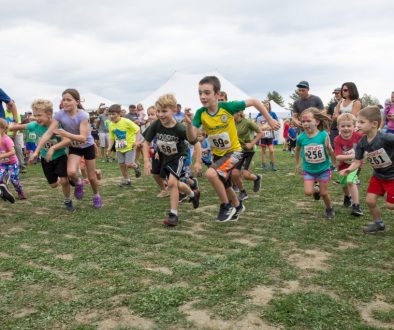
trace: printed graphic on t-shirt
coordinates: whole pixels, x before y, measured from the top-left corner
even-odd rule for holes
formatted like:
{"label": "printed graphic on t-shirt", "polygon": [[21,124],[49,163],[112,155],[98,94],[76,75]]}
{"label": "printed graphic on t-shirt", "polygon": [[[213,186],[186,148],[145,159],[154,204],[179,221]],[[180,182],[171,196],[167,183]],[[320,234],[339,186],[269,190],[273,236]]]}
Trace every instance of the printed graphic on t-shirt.
{"label": "printed graphic on t-shirt", "polygon": [[264,138],[273,138],[273,133],[270,129],[269,131],[263,131],[263,134]]}
{"label": "printed graphic on t-shirt", "polygon": [[326,162],[326,158],[324,150],[324,146],[321,144],[317,145],[309,145],[305,146],[304,151],[305,158],[306,162],[315,164],[320,163]]}
{"label": "printed graphic on t-shirt", "polygon": [[33,132],[29,132],[28,137],[28,139],[34,141],[32,140],[36,140],[36,134]]}
{"label": "printed graphic on t-shirt", "polygon": [[384,148],[380,148],[380,149],[367,153],[367,159],[370,164],[374,169],[381,168],[385,168],[393,164],[390,158],[386,152]]}
{"label": "printed graphic on t-shirt", "polygon": [[53,146],[59,142],[55,139],[51,139],[47,141],[43,147],[43,149],[45,149],[47,151]]}
{"label": "printed graphic on t-shirt", "polygon": [[227,149],[231,148],[231,144],[229,136],[230,135],[226,132],[225,132],[218,134],[214,135],[210,135],[208,139],[209,141],[215,148],[223,150],[227,150]]}
{"label": "printed graphic on t-shirt", "polygon": [[178,152],[176,142],[174,141],[167,141],[157,140],[157,144],[159,151],[168,156],[176,154]]}
{"label": "printed graphic on t-shirt", "polygon": [[[349,150],[343,150],[342,153],[344,155],[352,155],[354,159],[354,157],[355,153],[355,151],[353,148]],[[347,164],[352,164],[353,160],[353,159],[350,159],[342,161]]]}

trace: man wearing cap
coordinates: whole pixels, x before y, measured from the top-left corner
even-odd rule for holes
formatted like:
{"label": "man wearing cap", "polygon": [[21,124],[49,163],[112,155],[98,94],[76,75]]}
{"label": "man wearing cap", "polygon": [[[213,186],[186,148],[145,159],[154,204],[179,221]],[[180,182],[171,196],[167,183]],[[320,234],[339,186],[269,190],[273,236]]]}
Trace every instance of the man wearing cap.
{"label": "man wearing cap", "polygon": [[293,107],[293,114],[292,118],[294,122],[297,126],[301,126],[299,119],[299,115],[306,109],[312,107],[322,110],[324,110],[324,106],[322,100],[317,96],[309,94],[309,83],[306,81],[302,81],[295,86],[298,88],[297,92],[300,98],[294,102]]}
{"label": "man wearing cap", "polygon": [[[336,106],[341,99],[341,88],[337,87],[333,92],[334,96],[334,98],[330,103],[327,110],[327,114],[331,119],[333,115],[335,110]],[[332,123],[330,133],[331,146],[332,145],[333,147],[334,143],[334,139],[338,134],[338,132],[337,123],[335,119]]]}

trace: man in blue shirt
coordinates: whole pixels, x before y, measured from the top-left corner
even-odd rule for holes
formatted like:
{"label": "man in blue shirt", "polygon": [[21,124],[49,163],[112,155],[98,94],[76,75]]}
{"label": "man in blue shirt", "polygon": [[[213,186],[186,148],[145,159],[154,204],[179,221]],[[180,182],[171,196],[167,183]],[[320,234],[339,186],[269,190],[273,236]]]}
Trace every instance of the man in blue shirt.
{"label": "man in blue shirt", "polygon": [[0,88],[0,118],[5,118],[5,114],[3,106],[3,102],[9,105],[9,109],[12,111],[14,118],[14,119],[16,122],[18,118],[17,115],[17,111],[16,106],[13,100]]}

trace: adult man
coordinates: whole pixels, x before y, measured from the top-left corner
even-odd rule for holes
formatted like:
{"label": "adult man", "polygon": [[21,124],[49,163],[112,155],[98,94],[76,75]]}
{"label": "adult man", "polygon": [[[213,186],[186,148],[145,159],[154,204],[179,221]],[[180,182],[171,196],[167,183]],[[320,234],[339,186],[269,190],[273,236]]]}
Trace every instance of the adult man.
{"label": "adult man", "polygon": [[139,118],[138,111],[136,105],[132,104],[130,105],[129,106],[129,113],[126,114],[125,118],[126,118],[132,121],[137,124],[139,124]]}
{"label": "adult man", "polygon": [[186,114],[181,111],[182,107],[181,104],[177,104],[177,108],[175,114],[174,112],[173,118],[178,122],[182,122],[184,119],[185,115]]}
{"label": "adult man", "polygon": [[[330,103],[327,110],[327,114],[331,119],[333,115],[335,110],[336,106],[341,99],[341,88],[339,87],[333,91],[334,97],[334,98]],[[334,139],[338,134],[337,122],[334,120],[331,125],[330,136],[331,145],[333,146],[334,144]]]}
{"label": "adult man", "polygon": [[302,81],[295,86],[298,88],[297,92],[300,98],[294,102],[293,107],[293,114],[292,118],[297,126],[301,126],[301,122],[299,121],[299,117],[302,112],[303,111],[308,108],[313,107],[323,110],[324,106],[322,100],[317,96],[309,94],[309,83],[306,81]]}
{"label": "adult man", "polygon": [[8,109],[12,112],[13,117],[16,123],[17,119],[18,121],[17,109],[15,104],[13,100],[0,88],[0,118],[5,118],[5,114],[3,106],[3,102],[7,104],[8,105]]}

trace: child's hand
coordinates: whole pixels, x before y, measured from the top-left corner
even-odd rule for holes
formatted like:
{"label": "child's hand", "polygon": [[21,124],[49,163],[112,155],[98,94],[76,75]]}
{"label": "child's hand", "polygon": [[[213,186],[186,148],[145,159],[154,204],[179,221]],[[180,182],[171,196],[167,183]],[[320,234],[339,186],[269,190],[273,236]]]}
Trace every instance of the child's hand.
{"label": "child's hand", "polygon": [[56,129],[52,132],[56,135],[58,135],[62,137],[67,137],[67,132],[63,129]]}
{"label": "child's hand", "polygon": [[146,162],[144,164],[144,175],[148,176],[151,175],[152,166],[150,162],[150,161]]}
{"label": "child's hand", "polygon": [[202,168],[202,163],[200,161],[196,161],[194,165],[194,171],[196,176],[200,176]]}
{"label": "child's hand", "polygon": [[49,162],[53,159],[52,158],[54,151],[52,148],[52,147],[47,151],[46,156],[45,158],[47,162]]}
{"label": "child's hand", "polygon": [[280,126],[280,123],[273,119],[271,119],[268,123],[274,131],[275,130],[279,130]]}
{"label": "child's hand", "polygon": [[345,176],[349,175],[350,171],[347,169],[343,169],[345,170],[342,170],[338,172],[340,174],[338,175]]}
{"label": "child's hand", "polygon": [[298,174],[300,171],[300,166],[298,163],[295,168],[295,174]]}
{"label": "child's hand", "polygon": [[28,164],[30,165],[33,164],[36,159],[37,159],[38,155],[35,151],[34,153],[31,154],[28,160]]}
{"label": "child's hand", "polygon": [[193,114],[189,111],[185,111],[185,113],[184,122],[188,125],[190,125],[192,122],[192,118]]}
{"label": "child's hand", "polygon": [[251,150],[253,148],[253,144],[249,142],[250,143],[246,143],[245,146],[245,147],[247,150]]}
{"label": "child's hand", "polygon": [[111,153],[111,149],[107,149],[106,154],[107,157],[110,157]]}

